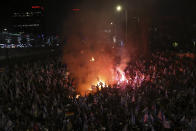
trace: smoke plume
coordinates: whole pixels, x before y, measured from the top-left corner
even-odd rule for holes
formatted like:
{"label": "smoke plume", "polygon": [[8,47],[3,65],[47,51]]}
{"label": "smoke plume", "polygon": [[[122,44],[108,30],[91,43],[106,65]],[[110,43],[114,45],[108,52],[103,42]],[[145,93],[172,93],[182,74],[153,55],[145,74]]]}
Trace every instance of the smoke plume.
{"label": "smoke plume", "polygon": [[73,16],[69,18],[69,21],[66,21],[65,27],[67,39],[66,43],[67,43],[64,49],[64,55],[63,60],[67,65],[69,70],[72,75],[76,80],[78,92],[83,95],[88,92],[92,85],[96,85],[97,81],[101,80],[109,84],[114,84],[116,75],[115,69],[118,68],[123,71],[126,68],[127,64],[130,60],[130,50],[128,50],[128,47],[119,47],[114,44],[111,38],[111,34],[103,31],[109,28],[105,18],[107,18],[104,11],[99,10],[99,12],[91,10],[92,11],[84,11],[78,14],[77,13]]}

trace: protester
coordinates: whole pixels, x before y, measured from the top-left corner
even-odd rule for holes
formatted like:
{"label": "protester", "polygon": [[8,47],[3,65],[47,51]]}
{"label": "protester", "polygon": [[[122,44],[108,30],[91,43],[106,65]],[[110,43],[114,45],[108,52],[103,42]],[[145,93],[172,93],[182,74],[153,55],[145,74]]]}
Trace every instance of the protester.
{"label": "protester", "polygon": [[100,130],[102,131],[107,130],[111,131],[118,130],[128,131],[129,130],[186,130],[196,130],[196,104],[195,90],[196,66],[193,60],[180,58],[170,54],[161,52],[152,53],[152,58],[146,59],[141,57],[136,60],[129,63],[125,71],[126,72],[126,76],[129,81],[125,88],[118,88],[121,86],[112,86],[106,87],[93,94],[89,94],[88,96],[78,98],[74,91],[73,79],[71,78],[65,65],[60,62],[61,58],[47,58],[47,60],[30,63],[14,65],[14,67],[0,74],[0,116],[0,130],[12,131],[13,130],[33,130],[37,131],[42,130],[46,131],[51,130],[83,131],[92,130],[96,131]]}

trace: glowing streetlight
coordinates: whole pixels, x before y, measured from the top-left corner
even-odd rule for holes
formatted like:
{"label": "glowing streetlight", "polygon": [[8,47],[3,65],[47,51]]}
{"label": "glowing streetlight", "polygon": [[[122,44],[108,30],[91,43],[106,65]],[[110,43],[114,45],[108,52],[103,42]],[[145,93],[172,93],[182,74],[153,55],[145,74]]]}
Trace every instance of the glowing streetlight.
{"label": "glowing streetlight", "polygon": [[125,43],[127,43],[127,25],[128,27],[127,22],[127,9],[125,8],[123,8],[123,10],[121,5],[117,5],[116,8],[116,9],[118,12],[122,12],[122,9],[125,14]]}
{"label": "glowing streetlight", "polygon": [[116,8],[116,9],[119,13],[122,9],[122,6],[118,5]]}

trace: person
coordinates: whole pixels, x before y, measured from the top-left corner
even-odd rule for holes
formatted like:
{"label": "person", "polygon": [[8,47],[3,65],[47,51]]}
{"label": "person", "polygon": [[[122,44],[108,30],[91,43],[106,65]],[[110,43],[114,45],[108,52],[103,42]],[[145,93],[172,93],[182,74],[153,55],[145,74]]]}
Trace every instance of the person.
{"label": "person", "polygon": [[[139,58],[134,61],[127,66],[126,76],[130,78],[128,83],[124,89],[120,88],[111,88],[116,86],[112,84],[110,88],[103,88],[92,95],[81,96],[77,99],[71,97],[74,90],[70,90],[67,88],[76,88],[73,86],[72,78],[66,76],[67,68],[58,58],[54,57],[47,58],[43,61],[39,61],[20,64],[0,74],[0,103],[1,101],[0,110],[1,117],[0,118],[0,129],[5,130],[24,130],[31,129],[38,130],[42,129],[55,130],[111,130],[141,130],[145,129],[152,130],[165,130],[169,129],[174,130],[195,130],[195,116],[196,112],[195,99],[195,85],[196,65],[192,60],[180,59],[174,56],[164,53],[158,52],[153,54],[151,59]],[[73,115],[69,116],[64,116],[68,112],[73,112]]]}

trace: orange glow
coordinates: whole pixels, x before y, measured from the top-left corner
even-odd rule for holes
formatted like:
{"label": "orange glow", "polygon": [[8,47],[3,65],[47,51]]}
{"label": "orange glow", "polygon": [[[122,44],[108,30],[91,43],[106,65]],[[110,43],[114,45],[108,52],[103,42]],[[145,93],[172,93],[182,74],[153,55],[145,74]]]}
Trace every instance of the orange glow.
{"label": "orange glow", "polygon": [[125,75],[125,72],[119,68],[117,68],[117,70],[119,74],[120,75],[116,77],[118,77],[117,80],[118,78],[120,83],[124,82],[128,82],[128,81]]}
{"label": "orange glow", "polygon": [[81,95],[76,95],[76,99],[78,99],[80,96]]}
{"label": "orange glow", "polygon": [[100,80],[96,82],[98,83],[96,84],[98,87],[100,91],[102,87],[103,88],[106,87],[106,83],[104,81]]}
{"label": "orange glow", "polygon": [[95,60],[95,58],[93,57],[89,60],[92,62],[96,61]]}

